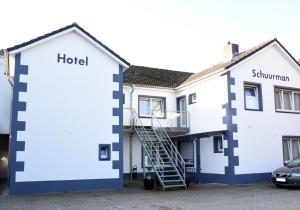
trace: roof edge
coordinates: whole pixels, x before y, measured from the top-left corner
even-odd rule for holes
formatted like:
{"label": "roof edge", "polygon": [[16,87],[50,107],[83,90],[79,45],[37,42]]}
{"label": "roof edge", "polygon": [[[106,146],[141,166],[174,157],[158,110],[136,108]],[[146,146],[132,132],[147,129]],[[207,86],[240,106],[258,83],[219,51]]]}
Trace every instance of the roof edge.
{"label": "roof edge", "polygon": [[92,35],[85,30],[76,23],[72,23],[71,25],[68,25],[62,28],[58,29],[46,34],[35,38],[23,43],[16,45],[12,47],[7,48],[7,51],[10,52],[17,50],[35,43],[42,40],[60,33],[72,28],[76,28],[79,30],[92,40],[98,44],[106,50],[111,54],[117,58],[128,66],[130,66],[130,63],[123,58],[105,45],[97,39]]}

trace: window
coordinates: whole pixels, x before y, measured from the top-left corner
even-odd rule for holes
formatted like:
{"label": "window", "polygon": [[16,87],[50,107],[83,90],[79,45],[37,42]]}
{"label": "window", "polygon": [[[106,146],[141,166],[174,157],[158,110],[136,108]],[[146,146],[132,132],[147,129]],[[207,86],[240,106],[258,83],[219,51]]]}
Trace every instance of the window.
{"label": "window", "polygon": [[165,98],[154,97],[140,96],[139,97],[139,117],[151,117],[152,115],[152,114],[160,118],[165,118]]}
{"label": "window", "polygon": [[178,144],[180,153],[185,162],[186,167],[195,167],[196,153],[196,141],[179,141]]}
{"label": "window", "polygon": [[286,137],[284,138],[283,139],[283,158],[285,163],[288,162],[297,157],[299,157],[300,153],[300,137],[296,137],[290,138]]}
{"label": "window", "polygon": [[110,155],[111,153],[110,148],[111,150],[111,145],[109,144],[100,144],[99,147],[99,160],[109,160],[111,159]]}
{"label": "window", "polygon": [[223,135],[216,135],[218,136],[213,136],[214,154],[215,153],[222,153],[223,151]]}
{"label": "window", "polygon": [[190,94],[188,98],[189,100],[189,104],[193,104],[196,103],[196,93],[191,93],[193,94]]}
{"label": "window", "polygon": [[262,111],[262,103],[261,92],[261,88],[260,84],[251,84],[245,83],[244,88],[245,110],[253,110]]}
{"label": "window", "polygon": [[291,112],[300,112],[300,91],[297,91],[286,89],[275,88],[274,94],[275,98],[275,107],[276,111]]}

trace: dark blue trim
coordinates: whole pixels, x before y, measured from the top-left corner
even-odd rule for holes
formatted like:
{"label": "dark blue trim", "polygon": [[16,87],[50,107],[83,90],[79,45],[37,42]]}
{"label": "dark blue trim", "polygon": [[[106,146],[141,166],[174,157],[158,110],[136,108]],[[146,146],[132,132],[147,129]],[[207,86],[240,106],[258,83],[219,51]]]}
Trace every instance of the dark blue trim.
{"label": "dark blue trim", "polygon": [[227,85],[228,99],[228,103],[223,105],[222,108],[227,110],[226,111],[226,115],[223,119],[223,123],[227,125],[227,130],[228,130],[224,136],[224,141],[227,140],[227,143],[228,147],[224,149],[224,156],[228,156],[228,166],[225,166],[225,171],[226,183],[234,183],[234,173],[235,175],[234,167],[239,165],[239,158],[238,156],[234,156],[234,148],[238,148],[238,140],[234,139],[233,137],[233,133],[238,132],[238,126],[232,122],[232,117],[237,115],[237,113],[236,108],[232,108],[232,101],[237,99],[236,98],[236,94],[231,92],[231,85],[235,85],[235,79],[231,77],[230,71],[228,72],[227,73]]}
{"label": "dark blue trim", "polygon": [[196,178],[194,177],[193,179],[194,183],[200,183],[201,171],[201,160],[200,145],[200,139],[197,139],[196,142]]}
{"label": "dark blue trim", "polygon": [[[263,111],[263,102],[262,91],[262,87],[261,83],[257,83],[244,81],[244,109],[250,111]],[[246,101],[245,90],[245,86],[247,86],[248,85],[256,86],[258,89],[258,98],[259,108],[257,109],[250,109],[246,107]]]}
{"label": "dark blue trim", "polygon": [[26,121],[18,121],[18,111],[26,111],[26,102],[19,101],[19,92],[27,92],[27,84],[23,82],[20,82],[20,75],[28,75],[28,66],[24,65],[21,65],[21,53],[15,55],[15,73],[14,77],[13,98],[12,107],[11,130],[11,139],[9,147],[9,175],[10,193],[14,192],[19,185],[19,183],[16,183],[16,171],[24,171],[25,163],[16,160],[17,151],[25,151],[25,142],[21,139],[17,139],[17,131],[25,131],[26,127]]}
{"label": "dark blue trim", "polygon": [[117,82],[119,85],[119,90],[117,91],[113,91],[113,99],[118,99],[119,101],[119,107],[117,108],[112,108],[113,114],[113,116],[118,116],[119,118],[119,124],[117,125],[113,125],[112,128],[112,132],[118,134],[119,134],[119,142],[117,143],[112,143],[112,151],[117,151],[119,154],[119,160],[113,160],[112,163],[112,168],[115,169],[119,169],[119,179],[123,186],[123,137],[124,139],[123,132],[123,106],[124,102],[123,85],[123,68],[120,64],[119,67],[119,73],[117,74],[113,74],[113,82]]}
{"label": "dark blue trim", "polygon": [[[144,173],[142,172],[137,172],[137,180],[143,180],[144,178]],[[130,180],[131,178],[131,174],[129,173],[125,173],[123,174],[124,180]]]}
{"label": "dark blue trim", "polygon": [[164,116],[162,117],[158,117],[158,119],[166,119],[167,116],[165,115],[167,114],[166,111],[166,97],[158,96],[142,95],[138,95],[138,114],[139,118],[151,118],[151,116],[141,116],[140,113],[140,98],[152,98],[163,99],[164,103],[164,108],[163,106],[164,110],[163,109]]}
{"label": "dark blue trim", "polygon": [[[213,135],[213,149],[214,153],[223,153],[223,151],[218,149],[218,143],[219,139],[216,137],[221,137],[221,140],[222,142],[223,140],[223,136],[219,135],[215,135],[214,137]],[[223,146],[223,142],[222,143],[222,147]]]}
{"label": "dark blue trim", "polygon": [[188,97],[188,105],[190,105],[195,103],[197,102],[193,102],[192,99],[192,95],[196,95],[196,92],[189,94]]}
{"label": "dark blue trim", "polygon": [[[186,103],[187,103],[186,99],[186,95],[181,95],[183,96],[176,97],[176,109],[178,114],[180,111],[180,101],[179,103],[180,99],[185,98]],[[180,117],[177,117],[177,127],[180,127]]]}
{"label": "dark blue trim", "polygon": [[238,174],[231,177],[228,176],[223,174],[215,174],[205,173],[201,173],[200,179],[201,183],[215,183],[234,184],[252,184],[262,182],[271,182],[271,173],[263,173],[243,174]]}
{"label": "dark blue trim", "polygon": [[[99,144],[99,161],[107,161],[111,160],[111,145],[109,144]],[[108,152],[107,158],[101,158],[101,149],[103,148],[107,148]]]}
{"label": "dark blue trim", "polygon": [[80,191],[90,190],[107,189],[117,189],[122,187],[123,185],[123,175],[122,177],[115,179],[103,179],[75,180],[71,180],[51,181],[47,181],[25,182],[19,182],[12,188],[10,188],[10,194],[25,194],[42,193],[57,192]]}

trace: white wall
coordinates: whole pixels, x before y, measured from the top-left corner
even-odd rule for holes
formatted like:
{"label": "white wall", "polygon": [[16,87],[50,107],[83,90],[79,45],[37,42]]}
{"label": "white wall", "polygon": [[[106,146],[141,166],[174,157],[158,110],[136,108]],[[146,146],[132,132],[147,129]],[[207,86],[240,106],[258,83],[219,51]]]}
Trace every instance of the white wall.
{"label": "white wall", "polygon": [[142,146],[136,134],[135,133],[132,137],[132,164],[130,167],[130,136],[129,132],[124,132],[123,156],[124,168],[124,173],[130,173],[130,168],[132,168],[135,164],[137,167],[137,172],[143,172],[142,165]]}
{"label": "white wall", "polygon": [[12,90],[11,86],[6,78],[4,74],[5,73],[5,69],[4,58],[0,56],[0,117],[0,134],[9,134],[10,120],[11,101],[12,95]]}
{"label": "white wall", "polygon": [[188,104],[188,98],[189,94],[196,93],[197,102],[193,104],[187,105],[187,109],[189,113],[190,117],[190,133],[193,134],[213,131],[226,130],[226,125],[223,124],[223,118],[226,114],[225,109],[222,109],[222,105],[226,103],[228,98],[227,91],[227,77],[218,75],[216,76],[196,83],[180,89],[176,93],[176,97],[185,96]]}
{"label": "white wall", "polygon": [[[231,89],[236,92],[236,100],[232,105],[237,108],[237,117],[233,118],[234,123],[238,123],[238,133],[234,136],[238,141],[238,148],[234,150],[235,155],[239,156],[239,166],[234,167],[236,174],[258,173],[269,172],[273,171],[274,169],[283,165],[282,136],[286,135],[293,136],[300,136],[300,114],[279,113],[275,112],[274,85],[284,86],[296,88],[300,88],[300,72],[298,67],[279,49],[277,45],[268,47],[237,65],[232,69],[231,74],[235,79],[236,86]],[[259,83],[262,85],[263,112],[255,111],[246,111],[244,108],[244,90],[243,86],[244,81]],[[260,78],[252,77],[252,69],[262,70],[262,72],[288,76],[291,80],[286,82]]]}
{"label": "white wall", "polygon": [[[118,101],[112,98],[112,90],[118,90],[118,84],[113,82],[113,73],[119,73],[119,64],[113,60],[89,42],[74,32],[71,32],[22,52],[21,64],[29,66],[28,75],[21,75],[20,80],[28,83],[26,93],[20,93],[20,101],[27,101],[27,112],[19,112],[19,120],[26,120],[26,131],[19,131],[17,135],[17,141],[25,141],[25,152],[17,151],[17,161],[25,161],[25,171],[16,173],[16,181],[74,180],[89,179],[119,178],[119,169],[112,169],[112,161],[120,159],[118,152],[112,152],[110,161],[99,161],[99,144],[111,144],[120,140],[118,134],[112,134],[112,124],[118,124],[118,117],[112,117],[112,107],[118,107]],[[88,55],[89,61],[88,66],[83,66],[56,62],[58,53],[73,57],[84,58]]]}
{"label": "white wall", "polygon": [[225,168],[228,164],[228,158],[224,156],[224,153],[214,153],[213,137],[206,137],[200,139],[200,161],[201,173],[206,173],[221,174],[225,174]]}

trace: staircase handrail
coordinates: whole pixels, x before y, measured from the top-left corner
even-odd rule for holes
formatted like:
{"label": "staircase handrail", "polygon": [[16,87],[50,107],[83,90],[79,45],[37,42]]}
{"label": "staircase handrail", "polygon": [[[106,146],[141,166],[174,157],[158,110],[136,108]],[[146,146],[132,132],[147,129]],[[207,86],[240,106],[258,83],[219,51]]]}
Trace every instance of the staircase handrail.
{"label": "staircase handrail", "polygon": [[[185,161],[184,160],[177,149],[173,142],[171,140],[169,136],[166,131],[157,118],[153,112],[151,117],[153,130],[159,130],[154,128],[154,124],[157,124],[157,126],[161,131],[163,136],[159,136],[162,138],[162,137],[166,137],[168,142],[170,143],[168,144],[172,146],[171,147],[175,152],[176,153],[175,160],[177,162],[174,162],[175,166],[178,162],[180,163],[180,167],[179,167],[181,171],[183,178],[184,179],[185,179],[186,173]],[[170,154],[172,154],[169,148],[167,146],[166,148]],[[164,141],[163,144],[165,144]],[[172,157],[171,160],[173,160]]]}

